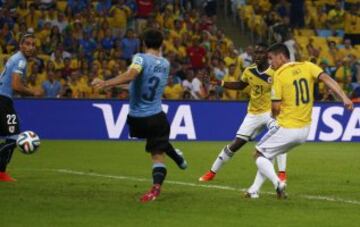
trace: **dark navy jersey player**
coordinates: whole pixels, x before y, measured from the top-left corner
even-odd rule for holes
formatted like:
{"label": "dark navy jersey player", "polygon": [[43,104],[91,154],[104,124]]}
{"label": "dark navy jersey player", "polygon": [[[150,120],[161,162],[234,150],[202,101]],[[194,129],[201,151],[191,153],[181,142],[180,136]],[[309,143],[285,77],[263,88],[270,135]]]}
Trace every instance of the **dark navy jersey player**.
{"label": "dark navy jersey player", "polygon": [[26,74],[27,64],[27,59],[32,56],[35,49],[35,44],[34,35],[28,34],[22,37],[20,41],[20,50],[10,57],[0,75],[0,136],[5,138],[5,142],[0,144],[0,181],[15,181],[6,171],[6,168],[10,161],[15,147],[16,147],[16,138],[20,131],[18,118],[15,110],[13,106],[13,93],[16,92],[23,95],[38,96],[43,95],[41,90],[30,89],[25,86],[23,82]]}
{"label": "dark navy jersey player", "polygon": [[153,184],[149,192],[145,193],[141,198],[141,202],[148,202],[156,199],[160,193],[160,188],[165,178],[167,171],[164,162],[165,154],[172,158],[181,169],[185,169],[187,164],[180,151],[172,146],[169,141],[170,127],[166,116],[161,107],[161,101],[164,88],[167,82],[170,66],[169,62],[161,56],[161,48],[163,40],[162,33],[157,30],[151,29],[144,32],[142,37],[146,52],[137,54],[133,58],[131,64],[126,72],[112,79],[105,81],[96,79],[92,82],[93,86],[100,88],[107,88],[130,82],[129,89],[129,95],[130,109],[127,120],[131,137],[143,138],[146,139],[146,151],[150,153],[153,164],[152,170]]}

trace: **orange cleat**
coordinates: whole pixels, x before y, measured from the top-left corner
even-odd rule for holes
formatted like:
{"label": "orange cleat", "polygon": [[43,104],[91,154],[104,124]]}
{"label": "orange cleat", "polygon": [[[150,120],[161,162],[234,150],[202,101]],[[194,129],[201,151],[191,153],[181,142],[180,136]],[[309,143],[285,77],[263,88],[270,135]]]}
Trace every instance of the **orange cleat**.
{"label": "orange cleat", "polygon": [[12,182],[17,181],[5,172],[0,172],[0,181],[7,182]]}
{"label": "orange cleat", "polygon": [[287,178],[286,172],[284,171],[280,171],[278,172],[278,176],[280,180],[280,181],[285,182],[286,182]]}
{"label": "orange cleat", "polygon": [[149,192],[145,193],[140,199],[140,202],[144,203],[149,202],[154,200],[160,195],[160,191],[161,185],[157,184],[155,185],[153,185]]}
{"label": "orange cleat", "polygon": [[202,176],[198,179],[200,180],[198,181],[205,182],[213,180],[216,174],[217,173],[211,172],[213,171],[209,171],[207,172]]}

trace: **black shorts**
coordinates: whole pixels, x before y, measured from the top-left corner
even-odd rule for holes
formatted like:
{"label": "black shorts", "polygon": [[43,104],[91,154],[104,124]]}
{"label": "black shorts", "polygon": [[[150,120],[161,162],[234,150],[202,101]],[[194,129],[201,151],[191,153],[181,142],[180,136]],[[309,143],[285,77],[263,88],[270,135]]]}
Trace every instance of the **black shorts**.
{"label": "black shorts", "polygon": [[5,96],[0,96],[0,136],[7,136],[16,135],[20,133],[20,129],[19,120],[13,105],[13,101],[9,98]]}
{"label": "black shorts", "polygon": [[159,113],[151,116],[145,117],[135,117],[128,115],[127,119],[127,123],[129,127],[130,135],[132,137],[146,139],[146,151],[154,153],[159,153],[166,152],[170,147],[169,141],[170,127],[169,123],[164,112]]}

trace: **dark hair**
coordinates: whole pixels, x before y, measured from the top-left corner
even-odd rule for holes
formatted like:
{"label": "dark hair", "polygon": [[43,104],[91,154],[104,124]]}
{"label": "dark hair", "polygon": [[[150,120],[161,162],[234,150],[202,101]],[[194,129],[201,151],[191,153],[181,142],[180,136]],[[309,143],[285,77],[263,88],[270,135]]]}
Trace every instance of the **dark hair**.
{"label": "dark hair", "polygon": [[276,43],[272,45],[268,48],[268,51],[269,53],[282,54],[287,58],[289,59],[290,57],[290,53],[286,45],[281,43]]}
{"label": "dark hair", "polygon": [[27,33],[23,35],[20,40],[20,44],[23,44],[26,39],[29,38],[35,38],[34,34],[30,33]]}
{"label": "dark hair", "polygon": [[143,34],[142,38],[146,47],[146,48],[155,49],[160,49],[161,46],[163,41],[163,33],[156,29],[147,29]]}
{"label": "dark hair", "polygon": [[268,49],[268,45],[267,44],[262,42],[259,42],[254,45],[257,46],[261,47],[265,49]]}

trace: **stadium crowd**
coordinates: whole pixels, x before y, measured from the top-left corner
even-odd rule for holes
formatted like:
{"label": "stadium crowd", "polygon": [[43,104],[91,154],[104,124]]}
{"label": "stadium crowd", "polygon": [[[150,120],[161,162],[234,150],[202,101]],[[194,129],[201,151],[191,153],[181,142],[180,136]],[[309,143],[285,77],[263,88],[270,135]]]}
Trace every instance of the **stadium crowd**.
{"label": "stadium crowd", "polygon": [[[165,37],[163,55],[171,62],[171,72],[164,94],[166,99],[244,100],[248,98],[248,90],[240,91],[229,90],[211,85],[210,81],[214,79],[228,81],[239,81],[242,70],[252,63],[252,46],[247,47],[241,54],[232,42],[216,24],[216,1],[204,1],[203,10],[199,11],[192,6],[191,1],[169,0],[165,1],[153,0],[101,0],[97,1],[83,0],[37,0],[31,1],[20,0],[0,2],[0,67],[2,71],[8,57],[16,50],[20,36],[25,33],[34,33],[37,40],[37,53],[28,63],[27,84],[31,87],[40,87],[44,89],[46,97],[83,98],[115,98],[126,99],[128,95],[127,87],[120,87],[109,90],[97,90],[90,86],[90,82],[96,77],[109,79],[125,71],[133,55],[141,50],[140,34],[145,29],[151,27],[162,29]],[[359,4],[354,1],[304,1],[304,13],[293,7],[299,7],[300,1],[270,1],[266,0],[248,1],[233,1],[233,7],[239,14],[239,18],[258,38],[270,42],[285,42],[291,51],[293,59],[313,61],[320,65],[341,84],[355,101],[360,98],[360,52],[359,43],[360,25]],[[315,92],[317,100],[334,100],[333,96],[319,83]]]}

